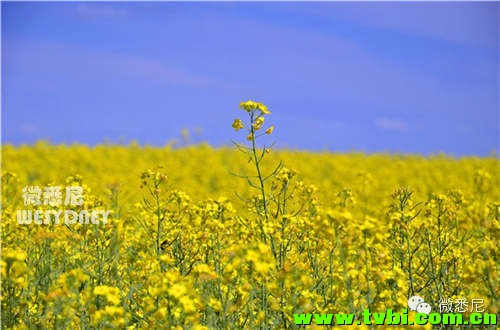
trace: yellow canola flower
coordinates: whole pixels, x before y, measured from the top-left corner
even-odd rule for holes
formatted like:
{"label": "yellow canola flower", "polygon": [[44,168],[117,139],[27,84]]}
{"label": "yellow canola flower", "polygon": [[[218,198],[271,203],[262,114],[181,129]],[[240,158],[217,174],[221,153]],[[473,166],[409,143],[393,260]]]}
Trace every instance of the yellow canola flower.
{"label": "yellow canola flower", "polygon": [[187,293],[187,288],[182,284],[176,283],[170,288],[168,290],[169,295],[170,295],[176,298],[179,298]]}
{"label": "yellow canola flower", "polygon": [[261,103],[259,103],[258,106],[258,108],[261,112],[261,114],[269,114],[271,113],[265,105]]}
{"label": "yellow canola flower", "polygon": [[235,129],[235,131],[237,131],[243,128],[244,128],[244,127],[243,123],[241,119],[235,119],[232,125],[233,129]]}
{"label": "yellow canola flower", "polygon": [[262,126],[264,122],[264,118],[263,116],[259,116],[255,121],[255,123],[253,125],[254,130],[259,130]]}
{"label": "yellow canola flower", "polygon": [[268,110],[268,108],[263,103],[250,100],[249,101],[243,102],[240,103],[239,108],[244,110],[248,112],[253,112],[251,111],[259,110],[261,113],[261,115],[268,114],[272,113]]}
{"label": "yellow canola flower", "polygon": [[269,263],[258,261],[254,263],[255,270],[260,274],[263,275],[267,274],[273,267],[273,265]]}
{"label": "yellow canola flower", "polygon": [[222,309],[222,305],[220,301],[214,298],[210,298],[209,305],[212,308],[217,312],[220,312]]}
{"label": "yellow canola flower", "polygon": [[252,111],[253,110],[257,107],[257,102],[256,102],[249,100],[248,101],[242,102],[240,103],[239,108],[244,110],[248,112]]}
{"label": "yellow canola flower", "polygon": [[197,309],[194,300],[190,297],[185,295],[185,296],[180,297],[179,300],[183,308],[186,313],[194,313]]}
{"label": "yellow canola flower", "polygon": [[26,259],[27,255],[24,251],[6,251],[4,250],[2,254],[2,258],[8,263],[17,262],[22,262]]}
{"label": "yellow canola flower", "polygon": [[206,326],[202,325],[197,324],[199,325],[194,325],[193,330],[208,330],[210,329]]}
{"label": "yellow canola flower", "polygon": [[121,300],[120,299],[120,292],[118,288],[106,286],[107,285],[99,285],[101,286],[96,286],[94,289],[94,295],[99,296],[104,296],[108,302],[112,303],[112,304],[116,305],[120,304]]}

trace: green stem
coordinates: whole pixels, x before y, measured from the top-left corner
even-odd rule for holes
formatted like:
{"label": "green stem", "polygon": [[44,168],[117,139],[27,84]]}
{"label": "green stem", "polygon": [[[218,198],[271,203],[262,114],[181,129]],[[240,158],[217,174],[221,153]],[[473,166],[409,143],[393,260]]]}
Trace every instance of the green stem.
{"label": "green stem", "polygon": [[252,152],[259,180],[261,193],[262,195],[266,221],[268,221],[269,218],[268,213],[266,196],[264,183],[261,172],[259,159],[257,155],[257,150],[256,143],[254,125],[253,127],[254,121],[254,112],[251,112],[250,116],[251,122],[251,134],[252,148]]}

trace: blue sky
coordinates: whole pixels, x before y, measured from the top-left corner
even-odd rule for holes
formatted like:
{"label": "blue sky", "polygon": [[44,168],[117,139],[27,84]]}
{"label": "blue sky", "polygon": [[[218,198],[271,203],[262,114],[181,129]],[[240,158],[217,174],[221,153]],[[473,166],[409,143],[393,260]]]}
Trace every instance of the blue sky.
{"label": "blue sky", "polygon": [[250,99],[261,101],[273,112],[269,119],[276,127],[274,136],[278,147],[313,150],[419,153],[428,155],[443,152],[455,155],[487,155],[498,148],[499,67],[498,58],[500,4],[496,3],[240,3],[130,3],[4,3],[2,8],[2,143],[31,144],[43,138],[55,143],[83,143],[93,145],[104,142],[125,143],[135,140],[142,144],[162,145],[179,138],[184,127],[193,133],[193,141],[207,141],[214,145],[224,145],[239,137],[231,128],[232,119],[244,114],[237,108],[240,101]]}

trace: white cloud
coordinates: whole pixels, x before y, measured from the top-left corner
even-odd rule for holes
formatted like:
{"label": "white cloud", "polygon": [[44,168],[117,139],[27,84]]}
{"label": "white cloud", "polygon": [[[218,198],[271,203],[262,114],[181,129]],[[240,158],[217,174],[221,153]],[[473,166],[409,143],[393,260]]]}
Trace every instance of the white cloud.
{"label": "white cloud", "polygon": [[408,130],[407,124],[404,122],[398,119],[390,118],[386,118],[380,117],[382,118],[377,118],[375,121],[375,125],[380,128],[386,130],[391,131],[404,132]]}
{"label": "white cloud", "polygon": [[31,134],[36,133],[38,132],[38,128],[34,125],[29,123],[24,123],[26,124],[22,124],[19,128],[19,131],[24,134]]}
{"label": "white cloud", "polygon": [[497,26],[495,22],[496,11],[500,10],[494,3],[477,3],[464,1],[459,3],[449,2],[383,2],[373,1],[373,3],[356,3],[326,2],[316,6],[305,6],[299,3],[290,4],[284,8],[288,10],[314,16],[318,16],[351,21],[353,23],[369,27],[373,27],[413,36],[420,36],[438,38],[442,40],[470,46],[485,46],[490,47],[495,44],[497,35]]}
{"label": "white cloud", "polygon": [[56,74],[70,76],[73,80],[76,76],[80,79],[106,79],[111,77],[136,79],[146,82],[197,88],[219,87],[224,86],[221,82],[189,70],[172,65],[166,62],[148,57],[137,56],[125,53],[113,52],[77,47],[73,45],[47,42],[42,41],[32,42],[17,41],[9,44],[11,46],[7,58],[9,66],[18,65],[29,69],[33,72],[38,72],[48,77]]}
{"label": "white cloud", "polygon": [[121,8],[112,7],[107,5],[101,4],[79,4],[76,9],[78,15],[85,18],[122,18],[127,17],[128,14],[127,11]]}

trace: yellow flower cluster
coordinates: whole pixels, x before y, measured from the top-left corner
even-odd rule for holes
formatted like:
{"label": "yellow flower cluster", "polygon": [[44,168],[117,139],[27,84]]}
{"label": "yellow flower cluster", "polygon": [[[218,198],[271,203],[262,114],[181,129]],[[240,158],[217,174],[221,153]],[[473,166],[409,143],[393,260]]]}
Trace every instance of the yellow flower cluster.
{"label": "yellow flower cluster", "polygon": [[[248,113],[250,120],[250,126],[249,133],[247,137],[247,141],[251,141],[256,138],[256,132],[261,129],[265,121],[265,116],[271,113],[266,106],[262,103],[249,100],[245,102],[241,102],[239,108],[244,110]],[[245,127],[242,120],[238,118],[233,121],[232,127],[235,131],[239,131],[241,129]],[[274,126],[270,126],[265,130],[265,134],[269,135],[273,133]]]}

